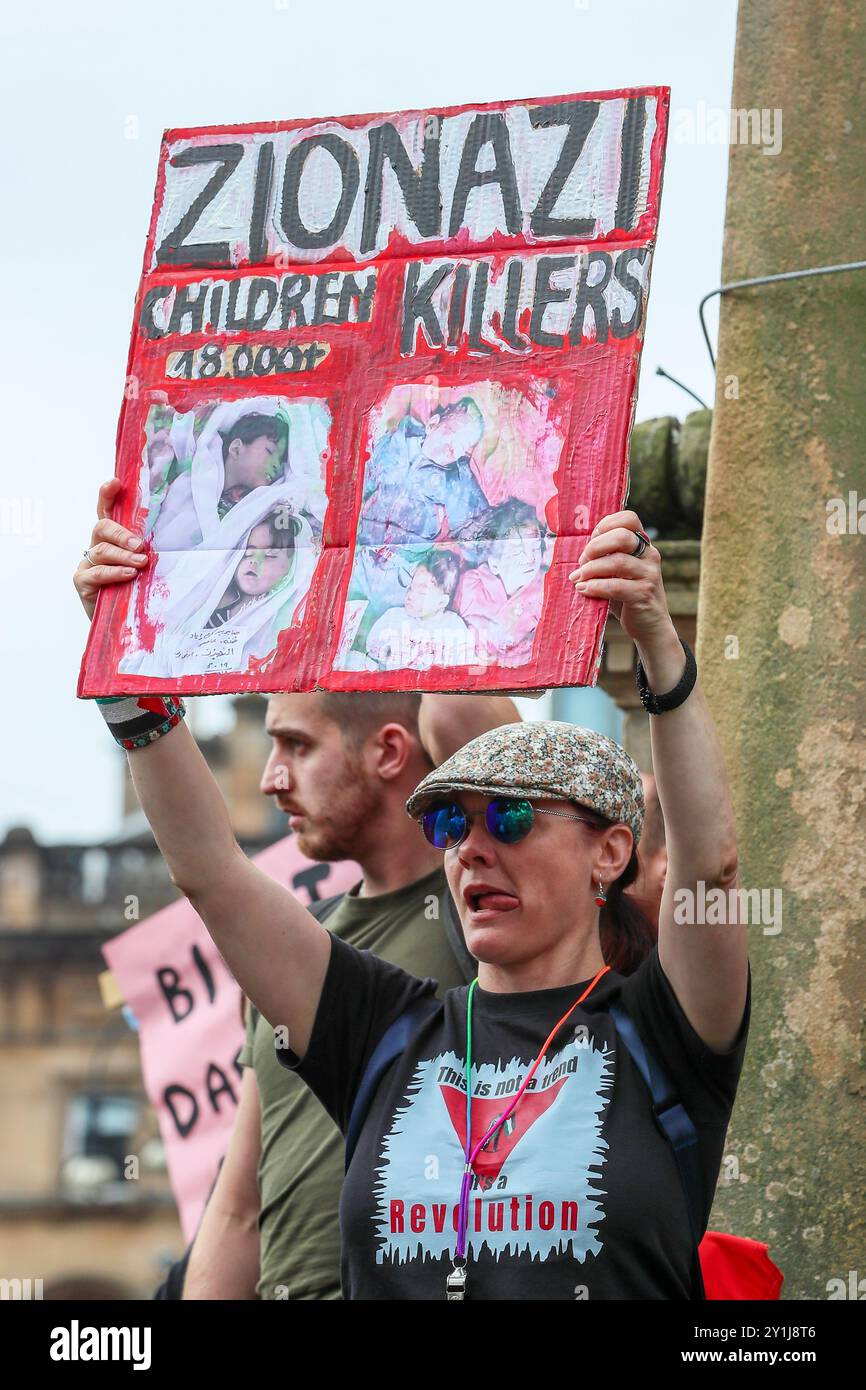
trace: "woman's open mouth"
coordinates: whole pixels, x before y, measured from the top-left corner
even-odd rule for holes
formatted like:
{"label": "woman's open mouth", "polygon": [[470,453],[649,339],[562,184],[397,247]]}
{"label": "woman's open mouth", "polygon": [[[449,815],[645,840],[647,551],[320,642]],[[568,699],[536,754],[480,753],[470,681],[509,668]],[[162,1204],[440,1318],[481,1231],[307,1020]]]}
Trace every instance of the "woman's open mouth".
{"label": "woman's open mouth", "polygon": [[476,883],[467,886],[463,891],[463,898],[468,907],[473,922],[491,921],[497,914],[513,911],[520,907],[520,901],[518,897],[506,890],[484,883]]}

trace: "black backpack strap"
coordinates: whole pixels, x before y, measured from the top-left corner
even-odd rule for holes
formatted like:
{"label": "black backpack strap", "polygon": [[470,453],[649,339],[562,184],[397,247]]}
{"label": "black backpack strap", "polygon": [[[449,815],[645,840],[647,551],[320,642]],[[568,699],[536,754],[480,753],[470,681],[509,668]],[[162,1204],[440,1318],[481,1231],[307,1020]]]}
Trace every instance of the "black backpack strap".
{"label": "black backpack strap", "polygon": [[686,1199],[693,1250],[693,1299],[703,1300],[705,1296],[698,1249],[702,1233],[704,1205],[704,1184],[700,1161],[697,1131],[666,1072],[645,1046],[632,1019],[621,1004],[611,1004],[609,1009],[618,1033],[649,1090],[653,1101],[652,1112],[658,1127],[671,1146]]}
{"label": "black backpack strap", "polygon": [[468,985],[477,977],[477,962],[470,953],[466,945],[461,922],[447,884],[440,900],[440,910],[447,940],[464,980]]}
{"label": "black backpack strap", "polygon": [[441,1006],[435,996],[427,994],[411,1003],[386,1030],[371,1055],[361,1079],[351,1111],[345,1137],[345,1168],[348,1170],[366,1115],[384,1073],[394,1060],[405,1051],[414,1034],[425,1020]]}
{"label": "black backpack strap", "polygon": [[183,1297],[183,1292],[189,1259],[191,1254],[193,1242],[190,1242],[181,1258],[173,1263],[168,1269],[164,1280],[152,1296],[153,1300],[162,1301],[181,1301]]}

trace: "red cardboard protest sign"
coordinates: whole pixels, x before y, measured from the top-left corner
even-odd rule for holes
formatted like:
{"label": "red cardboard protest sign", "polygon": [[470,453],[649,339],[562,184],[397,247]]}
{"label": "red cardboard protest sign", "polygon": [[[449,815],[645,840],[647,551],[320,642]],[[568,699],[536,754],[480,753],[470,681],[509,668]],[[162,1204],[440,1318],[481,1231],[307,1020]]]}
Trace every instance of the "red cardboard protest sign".
{"label": "red cardboard protest sign", "polygon": [[119,428],[117,471],[125,486],[115,519],[143,530],[151,550],[148,570],[128,585],[103,589],[82,666],[80,696],[287,690],[512,690],[594,682],[608,605],[576,594],[567,578],[598,519],[621,507],[627,490],[627,457],[658,212],[669,97],[665,87],[393,114],[165,133]]}

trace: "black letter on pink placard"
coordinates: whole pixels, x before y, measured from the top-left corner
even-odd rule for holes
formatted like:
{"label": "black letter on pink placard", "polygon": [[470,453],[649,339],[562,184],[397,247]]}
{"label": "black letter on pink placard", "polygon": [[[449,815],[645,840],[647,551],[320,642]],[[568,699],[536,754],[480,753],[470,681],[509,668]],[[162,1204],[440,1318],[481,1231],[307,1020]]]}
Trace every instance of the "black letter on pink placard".
{"label": "black letter on pink placard", "polygon": [[[162,993],[176,1023],[182,1021],[191,1013],[194,1006],[193,996],[190,991],[179,986],[180,974],[172,967],[163,967],[157,969],[155,973]],[[178,1012],[175,1001],[180,999],[185,999],[188,1005],[182,1012]]]}
{"label": "black letter on pink placard", "polygon": [[[171,1115],[180,1138],[185,1138],[189,1135],[197,1120],[199,1112],[198,1103],[193,1093],[185,1087],[179,1084],[174,1084],[165,1088],[163,1092],[163,1101]],[[187,1120],[181,1117],[176,1108],[177,1099],[184,1098],[190,1103],[191,1109]]]}

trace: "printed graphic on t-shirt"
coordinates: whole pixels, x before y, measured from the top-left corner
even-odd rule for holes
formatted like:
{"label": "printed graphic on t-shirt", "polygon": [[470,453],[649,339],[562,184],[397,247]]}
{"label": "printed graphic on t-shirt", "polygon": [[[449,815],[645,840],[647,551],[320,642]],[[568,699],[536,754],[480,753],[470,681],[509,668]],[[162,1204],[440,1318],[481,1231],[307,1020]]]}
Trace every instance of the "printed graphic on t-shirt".
{"label": "printed graphic on t-shirt", "polygon": [[[602,1117],[613,1082],[613,1050],[582,1035],[541,1064],[514,1112],[478,1155],[474,1165],[468,1212],[467,1248],[472,1259],[483,1250],[498,1256],[528,1253],[542,1261],[554,1253],[571,1254],[580,1262],[602,1250],[604,1203],[603,1170],[607,1146],[601,1135]],[[464,1164],[467,1118],[464,1061],[450,1051],[418,1064],[403,1106],[399,1107],[385,1140],[374,1188],[377,1261],[437,1258],[455,1250],[457,1205]],[[472,1147],[507,1108],[530,1068],[514,1057],[511,1061],[476,1065],[472,1079]]]}

